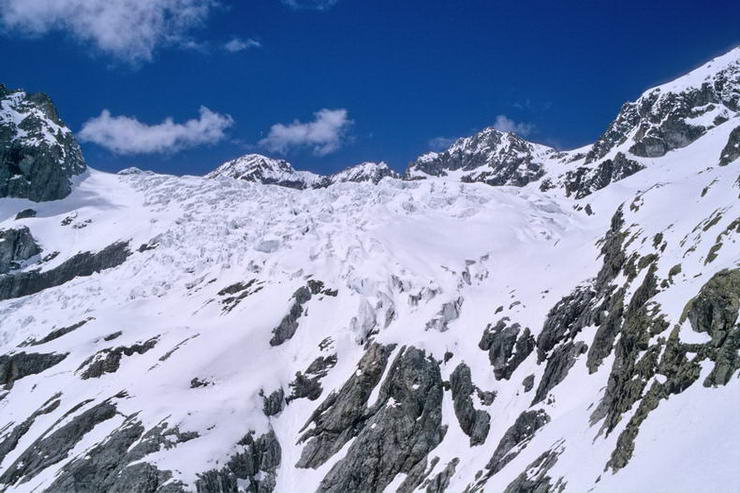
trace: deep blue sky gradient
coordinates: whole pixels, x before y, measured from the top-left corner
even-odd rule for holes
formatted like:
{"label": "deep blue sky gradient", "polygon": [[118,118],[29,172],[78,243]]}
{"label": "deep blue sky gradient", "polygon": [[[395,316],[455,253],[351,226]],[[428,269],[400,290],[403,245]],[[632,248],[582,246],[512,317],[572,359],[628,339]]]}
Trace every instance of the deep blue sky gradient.
{"label": "deep blue sky gradient", "polygon": [[290,9],[277,0],[223,0],[228,7],[214,11],[205,27],[194,33],[198,39],[216,44],[235,36],[258,39],[264,46],[235,54],[217,50],[208,53],[172,48],[158,51],[153,62],[131,68],[59,33],[31,39],[10,35],[0,37],[1,68],[0,81],[10,87],[50,93],[67,124],[75,131],[105,108],[154,125],[169,115],[178,121],[196,117],[200,104],[236,119],[226,142],[169,154],[116,156],[92,143],[82,147],[89,164],[99,169],[115,170],[132,165],[175,174],[203,174],[225,160],[247,152],[276,122],[307,121],[320,108],[346,108],[353,123],[350,141],[338,152],[320,158],[307,151],[286,156],[298,168],[327,173],[364,160],[384,160],[399,170],[427,148],[430,138],[466,136],[492,123],[499,114],[536,126],[529,139],[567,149],[592,142],[612,119],[623,102],[636,98],[644,89],[665,82],[736,46],[740,41],[740,4],[737,0],[687,1],[557,1],[501,2],[477,0],[340,0],[333,8],[322,11]]}

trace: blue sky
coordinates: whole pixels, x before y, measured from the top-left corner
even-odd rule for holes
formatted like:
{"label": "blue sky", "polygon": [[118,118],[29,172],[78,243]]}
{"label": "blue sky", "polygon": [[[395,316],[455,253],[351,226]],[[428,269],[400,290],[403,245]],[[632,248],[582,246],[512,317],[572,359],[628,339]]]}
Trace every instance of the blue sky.
{"label": "blue sky", "polygon": [[496,122],[525,134],[531,140],[569,149],[594,141],[625,101],[636,98],[645,89],[675,77],[740,43],[740,2],[721,0],[709,2],[548,1],[512,2],[448,0],[219,0],[69,0],[62,8],[52,0],[0,0],[0,51],[3,55],[1,82],[10,87],[50,93],[67,124],[84,138],[83,150],[90,166],[113,171],[132,165],[175,174],[203,174],[229,158],[253,151],[287,158],[298,168],[327,173],[364,160],[384,160],[400,171],[418,155],[452,138],[467,135]]}

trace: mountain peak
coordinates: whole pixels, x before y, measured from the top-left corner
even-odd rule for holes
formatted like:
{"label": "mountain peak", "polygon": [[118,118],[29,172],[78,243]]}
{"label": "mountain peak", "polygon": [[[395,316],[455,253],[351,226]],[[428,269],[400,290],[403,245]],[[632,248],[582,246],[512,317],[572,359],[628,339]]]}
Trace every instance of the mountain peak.
{"label": "mountain peak", "polygon": [[272,184],[300,189],[312,188],[321,181],[322,176],[306,171],[296,171],[291,163],[284,160],[271,158],[260,154],[253,153],[241,156],[225,163],[206,175],[207,178],[227,177],[250,182],[256,182],[264,184]]}
{"label": "mountain peak", "polygon": [[528,141],[512,132],[505,132],[492,127],[488,127],[471,136],[458,139],[446,150],[441,152],[432,152],[421,155],[407,170],[406,177],[412,179],[418,179],[430,176],[458,176],[463,181],[479,181],[494,185],[511,185],[522,186],[541,177],[544,173],[542,165],[547,156],[556,152],[553,148]]}
{"label": "mountain peak", "polygon": [[371,182],[376,184],[382,179],[386,177],[400,178],[400,175],[389,167],[385,162],[371,162],[367,161],[350,167],[331,175],[330,179],[331,183],[352,182]]}

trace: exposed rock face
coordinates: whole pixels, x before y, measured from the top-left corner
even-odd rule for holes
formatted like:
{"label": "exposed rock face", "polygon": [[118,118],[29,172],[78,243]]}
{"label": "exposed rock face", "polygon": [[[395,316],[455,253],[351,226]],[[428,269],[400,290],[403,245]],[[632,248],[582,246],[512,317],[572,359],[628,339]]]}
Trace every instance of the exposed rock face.
{"label": "exposed rock face", "polygon": [[196,432],[181,433],[178,428],[168,428],[166,423],[157,426],[146,432],[141,423],[134,418],[129,418],[110,435],[107,440],[94,447],[83,456],[77,458],[64,466],[48,490],[60,493],[134,492],[139,493],[185,493],[184,485],[178,481],[171,480],[172,474],[168,471],[161,471],[151,464],[140,461],[148,455],[198,437]]}
{"label": "exposed rock face", "polygon": [[446,176],[453,172],[459,172],[463,182],[482,182],[491,185],[506,185],[523,186],[542,177],[544,173],[541,165],[547,156],[556,152],[554,149],[527,141],[510,132],[502,132],[490,127],[471,137],[459,139],[446,151],[439,153],[429,153],[421,156],[409,166],[405,176],[408,179],[417,179],[426,176]]}
{"label": "exposed rock face", "polygon": [[105,401],[76,416],[66,424],[47,435],[40,437],[19,456],[5,471],[0,477],[0,483],[12,485],[18,482],[25,482],[51,465],[59,462],[66,458],[68,454],[82,437],[98,424],[114,417],[116,412],[116,407],[109,402]]}
{"label": "exposed rock face", "polygon": [[155,337],[144,342],[135,344],[130,346],[122,346],[103,349],[82,363],[78,370],[86,369],[80,375],[81,379],[98,378],[107,373],[114,373],[118,370],[121,361],[124,356],[128,357],[137,354],[143,354],[153,348],[159,340]]}
{"label": "exposed rock face", "polygon": [[0,230],[0,274],[4,274],[19,267],[22,262],[40,253],[41,249],[36,242],[27,227],[22,227],[10,229]]}
{"label": "exposed rock face", "polygon": [[[247,434],[238,444],[242,449],[231,457],[226,466],[221,469],[208,471],[199,475],[196,485],[197,493],[238,493],[242,491],[249,493],[273,493],[276,482],[276,471],[280,465],[282,452],[281,447],[274,433],[271,429],[269,432],[255,439],[253,433]],[[247,485],[246,489],[242,485],[245,481]]]}
{"label": "exposed rock face", "polygon": [[381,386],[377,403],[364,411],[361,429],[342,460],[336,463],[322,481],[318,491],[336,493],[351,491],[359,493],[372,493],[383,490],[399,473],[408,473],[420,464],[426,464],[427,454],[441,442],[446,430],[441,427],[441,409],[443,390],[438,364],[421,350],[411,347],[402,349],[389,370],[388,376]]}
{"label": "exposed rock face", "polygon": [[740,125],[731,132],[726,145],[721,152],[719,164],[721,166],[725,166],[737,160],[740,156]]}
{"label": "exposed rock face", "polygon": [[545,399],[551,389],[564,380],[570,369],[575,363],[576,358],[587,351],[588,346],[582,342],[569,342],[556,348],[549,358],[532,403],[533,405]]}
{"label": "exposed rock face", "polygon": [[53,330],[45,336],[37,341],[35,340],[30,341],[27,345],[34,346],[45,344],[52,341],[57,339],[81,327],[93,319],[92,316],[91,318],[85,319],[77,323],[68,326]]}
{"label": "exposed rock face", "polygon": [[320,356],[311,363],[304,373],[297,371],[295,380],[289,384],[292,390],[290,395],[287,399],[288,403],[293,400],[301,398],[307,398],[310,400],[315,400],[319,398],[323,390],[319,381],[326,376],[329,370],[335,366],[337,361],[336,354],[326,357]]}
{"label": "exposed rock face", "polygon": [[508,380],[520,364],[531,354],[535,347],[535,341],[528,327],[521,331],[521,326],[517,323],[507,326],[508,318],[502,318],[495,326],[489,325],[485,330],[479,343],[480,348],[489,352],[489,358],[494,370],[496,380],[504,379]]}
{"label": "exposed rock face", "polygon": [[317,468],[337,452],[362,429],[367,420],[367,403],[371,393],[378,384],[387,364],[393,346],[384,346],[372,343],[358,364],[358,371],[354,373],[338,392],[330,394],[314,412],[304,429],[311,424],[315,425],[301,436],[300,441],[306,443],[297,466]]}
{"label": "exposed rock face", "polygon": [[86,168],[79,146],[72,133],[60,119],[54,106],[49,97],[43,94],[28,94],[22,91],[13,91],[0,84],[0,197],[12,197],[25,198],[35,201],[57,200],[66,197],[71,191],[71,177],[81,174]]}
{"label": "exposed rock face", "polygon": [[57,393],[48,400],[43,406],[35,411],[27,418],[22,422],[16,426],[0,440],[0,462],[1,464],[7,454],[16,448],[20,440],[29,430],[39,416],[45,415],[50,413],[57,409],[61,402],[59,399],[62,393]]}
{"label": "exposed rock face", "polygon": [[21,352],[0,356],[0,384],[10,389],[16,381],[28,376],[40,373],[57,364],[66,358],[67,354],[47,353],[32,353]]}
{"label": "exposed rock face", "polygon": [[625,178],[645,168],[644,165],[634,160],[628,159],[623,153],[619,152],[613,159],[606,159],[600,162],[594,167],[588,167],[584,166],[572,171],[568,171],[565,175],[564,183],[566,195],[579,199],[586,197],[592,193],[605,187],[611,183]]}
{"label": "exposed rock face", "polygon": [[303,313],[303,305],[311,299],[312,295],[310,290],[307,286],[303,286],[294,292],[292,298],[293,302],[288,312],[277,327],[273,331],[273,336],[270,341],[270,345],[274,346],[278,346],[282,344],[293,337],[298,327],[298,321]]}
{"label": "exposed rock face", "polygon": [[[625,104],[615,120],[596,142],[586,158],[587,163],[601,159],[612,149],[632,137],[635,143],[628,150],[637,156],[656,157],[665,155],[668,151],[686,146],[702,135],[710,128],[725,121],[740,110],[740,90],[737,83],[740,72],[736,50],[717,58],[700,68],[672,82],[646,91],[637,101]],[[710,64],[714,66],[711,73],[700,79]]]}
{"label": "exposed rock face", "polygon": [[504,493],[559,493],[565,490],[566,485],[562,478],[551,484],[552,478],[546,473],[556,464],[559,453],[556,451],[547,451],[539,456],[535,461],[528,465],[527,470],[519,475],[515,480],[510,483],[504,491]]}
{"label": "exposed rock face", "polygon": [[450,377],[450,384],[454,406],[455,413],[462,429],[470,438],[470,446],[479,445],[485,442],[490,428],[490,416],[486,411],[474,409],[472,396],[475,391],[471,378],[470,368],[464,363],[460,363],[453,372]]}
{"label": "exposed rock face", "polygon": [[285,405],[285,394],[282,388],[273,391],[268,397],[264,397],[263,413],[267,416],[274,416],[279,414],[284,409]]}
{"label": "exposed rock face", "polygon": [[130,254],[127,242],[115,243],[96,253],[86,252],[77,254],[57,267],[46,271],[30,271],[13,274],[0,275],[0,300],[20,297],[36,293],[45,289],[63,284],[77,277],[88,276],[99,271],[115,267],[123,263]]}

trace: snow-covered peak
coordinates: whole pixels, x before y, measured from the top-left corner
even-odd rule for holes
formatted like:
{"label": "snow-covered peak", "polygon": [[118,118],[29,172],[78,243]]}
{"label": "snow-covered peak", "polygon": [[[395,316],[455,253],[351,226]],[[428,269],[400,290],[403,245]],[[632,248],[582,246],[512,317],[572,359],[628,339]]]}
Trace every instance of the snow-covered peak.
{"label": "snow-covered peak", "polygon": [[345,169],[334,174],[329,177],[331,183],[352,182],[371,182],[376,184],[382,179],[386,177],[400,178],[400,175],[389,167],[385,162],[364,162]]}
{"label": "snow-covered peak", "polygon": [[0,197],[6,196],[28,198],[36,201],[53,200],[65,197],[71,190],[70,177],[82,173],[86,168],[80,148],[71,131],[60,118],[50,98],[43,93],[29,94],[22,90],[11,90],[0,84],[0,173]]}
{"label": "snow-covered peak", "polygon": [[319,175],[305,171],[296,171],[290,163],[284,160],[271,158],[260,154],[248,154],[226,162],[213,171],[207,174],[207,178],[225,177],[266,184],[272,184],[301,189],[319,186],[323,178]]}
{"label": "snow-covered peak", "polygon": [[407,170],[407,178],[416,179],[428,176],[449,176],[456,177],[463,181],[476,182],[483,182],[493,185],[513,185],[522,186],[541,177],[543,173],[542,164],[557,151],[547,146],[530,142],[511,132],[503,132],[489,126],[472,136],[458,139],[444,152],[432,152],[421,155]]}
{"label": "snow-covered peak", "polygon": [[740,46],[739,46],[722,55],[714,58],[686,74],[666,83],[647,90],[642,94],[645,96],[657,91],[664,93],[680,93],[688,90],[701,88],[704,83],[711,83],[718,78],[727,78],[734,81],[736,87],[740,73]]}

